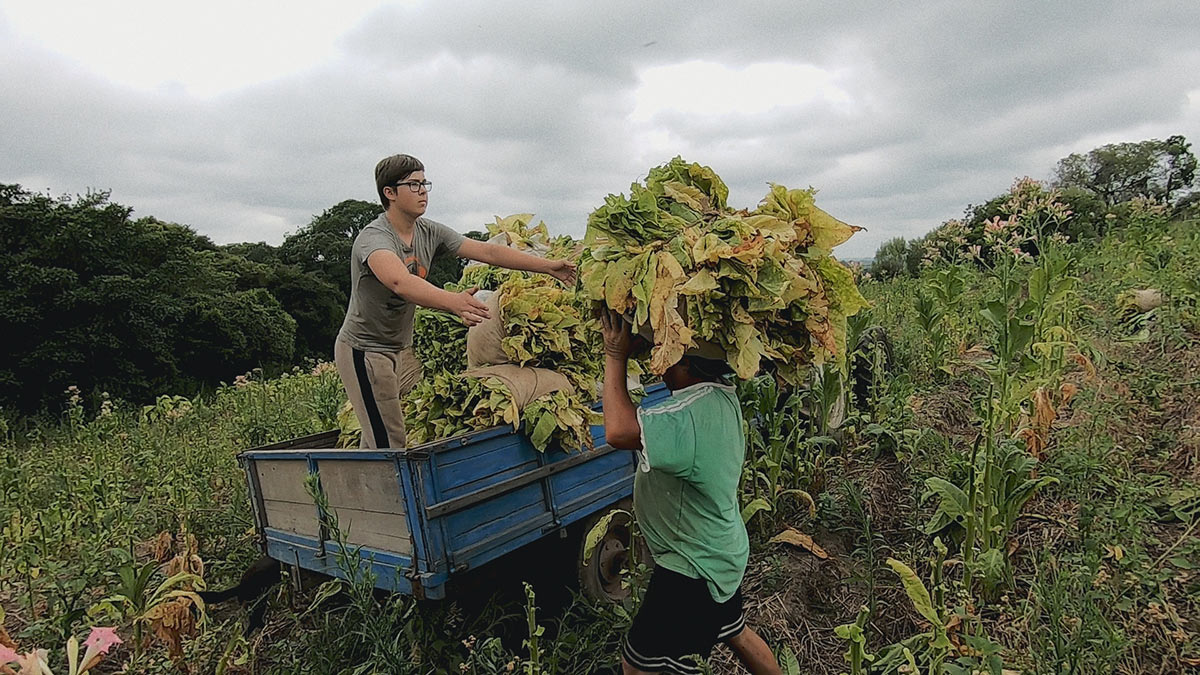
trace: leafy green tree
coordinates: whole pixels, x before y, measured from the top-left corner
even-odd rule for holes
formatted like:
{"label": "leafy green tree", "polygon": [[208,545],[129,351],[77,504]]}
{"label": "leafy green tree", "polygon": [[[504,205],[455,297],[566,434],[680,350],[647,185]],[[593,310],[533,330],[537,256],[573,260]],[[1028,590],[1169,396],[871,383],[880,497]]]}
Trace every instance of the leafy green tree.
{"label": "leafy green tree", "polygon": [[1055,173],[1055,184],[1061,188],[1076,187],[1092,191],[1110,206],[1142,196],[1170,203],[1176,195],[1191,188],[1196,180],[1197,161],[1184,137],[1176,134],[1166,140],[1152,139],[1135,143],[1121,143],[1104,145],[1084,154],[1072,154],[1060,160]]}
{"label": "leafy green tree", "polygon": [[292,318],[296,323],[294,354],[296,360],[307,358],[326,360],[330,358],[333,342],[344,318],[347,299],[339,289],[316,273],[303,271],[299,266],[281,263],[278,257],[258,256],[268,261],[261,264],[241,255],[250,245],[249,253],[254,255],[259,245],[232,244],[221,247],[221,255],[216,264],[235,275],[238,290],[266,289]]}
{"label": "leafy green tree", "polygon": [[355,236],[367,225],[378,217],[383,210],[380,204],[352,199],[340,202],[317,216],[307,225],[285,239],[279,250],[283,262],[300,266],[303,271],[313,273],[338,288],[343,296],[343,306],[348,300],[350,289],[350,271],[351,250]]}
{"label": "leafy green tree", "polygon": [[280,249],[264,242],[256,242],[254,243],[237,243],[229,244],[219,247],[224,251],[253,262],[270,265],[283,263],[282,255]]}
{"label": "leafy green tree", "polygon": [[1190,145],[1182,135],[1172,135],[1166,140],[1164,149],[1167,155],[1165,165],[1166,178],[1163,190],[1163,200],[1171,204],[1174,195],[1180,192],[1190,193],[1191,189],[1197,186],[1197,173],[1198,161],[1190,149]]}
{"label": "leafy green tree", "polygon": [[344,319],[346,308],[346,303],[340,290],[330,283],[314,274],[303,272],[298,266],[282,265],[274,268],[266,281],[266,288],[276,300],[296,322],[295,343],[295,357],[331,360],[334,341]]}
{"label": "leafy green tree", "polygon": [[873,277],[880,279],[887,279],[896,277],[907,273],[907,260],[909,249],[907,240],[903,237],[896,237],[883,243],[876,252],[869,271]]}
{"label": "leafy green tree", "polygon": [[928,233],[920,238],[909,241],[905,261],[906,272],[909,276],[916,277],[920,275],[921,265],[929,235]]}
{"label": "leafy green tree", "polygon": [[293,356],[295,323],[268,293],[237,289],[236,275],[223,265],[218,247],[187,227],[150,218],[131,219],[131,209],[108,201],[108,193],[100,192],[72,199],[30,193],[17,185],[0,185],[0,330],[10,351],[0,365],[0,406],[27,412],[60,405],[65,388],[74,384],[85,392],[103,392],[140,402],[167,391],[186,393],[201,384],[227,379],[253,365],[276,370],[290,365]]}
{"label": "leafy green tree", "polygon": [[184,314],[184,329],[179,332],[175,347],[181,369],[192,389],[212,383],[211,373],[223,373],[228,380],[232,374],[246,371],[263,364],[271,364],[277,367],[289,365],[293,360],[296,322],[275,299],[268,290],[259,288],[215,295],[196,295]]}
{"label": "leafy green tree", "polygon": [[1099,196],[1092,191],[1077,187],[1065,187],[1059,191],[1059,200],[1068,206],[1071,212],[1069,218],[1064,224],[1063,233],[1070,237],[1071,241],[1076,241],[1103,236],[1107,221],[1105,217],[1109,211],[1108,207]]}

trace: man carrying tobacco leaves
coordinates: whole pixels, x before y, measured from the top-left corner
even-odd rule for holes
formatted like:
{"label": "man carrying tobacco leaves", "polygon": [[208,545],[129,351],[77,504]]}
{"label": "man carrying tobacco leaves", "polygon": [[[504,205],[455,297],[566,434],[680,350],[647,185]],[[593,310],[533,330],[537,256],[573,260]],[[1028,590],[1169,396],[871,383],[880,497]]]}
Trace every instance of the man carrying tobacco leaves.
{"label": "man carrying tobacco leaves", "polygon": [[456,293],[433,286],[425,278],[436,256],[453,255],[509,269],[545,273],[571,286],[576,282],[576,266],[569,261],[544,259],[503,246],[470,240],[446,226],[424,217],[432,184],[426,179],[423,164],[412,156],[401,154],[382,159],[375,168],[377,191],[385,211],[354,238],[350,268],[351,290],[346,317],[335,342],[334,361],[362,430],[361,448],[404,448],[407,442],[401,400],[421,378],[421,365],[412,352],[415,307],[419,305],[454,313],[469,327],[489,318],[487,307],[474,296],[478,287]]}
{"label": "man carrying tobacco leaves", "polygon": [[707,658],[718,641],[726,643],[754,675],[782,673],[777,661],[761,637],[745,625],[740,588],[749,552],[748,537],[739,510],[738,489],[745,449],[741,410],[733,387],[723,380],[730,370],[725,362],[687,354],[663,373],[662,379],[673,394],[666,402],[641,410],[631,401],[626,384],[628,360],[634,348],[629,324],[619,313],[606,309],[600,314],[605,354],[603,409],[607,443],[615,448],[633,450],[639,455],[634,487],[634,512],[656,564],[639,611],[622,645],[623,673],[701,673],[694,657]]}

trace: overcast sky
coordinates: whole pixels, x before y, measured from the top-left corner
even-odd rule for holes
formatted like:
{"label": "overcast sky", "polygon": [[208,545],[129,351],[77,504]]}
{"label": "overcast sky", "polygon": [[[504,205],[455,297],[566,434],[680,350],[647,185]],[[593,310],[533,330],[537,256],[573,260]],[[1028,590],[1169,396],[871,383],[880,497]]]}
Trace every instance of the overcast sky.
{"label": "overcast sky", "polygon": [[376,200],[372,168],[384,156],[404,151],[423,159],[434,186],[427,215],[461,231],[483,228],[495,215],[534,211],[554,232],[582,236],[587,216],[609,193],[624,192],[650,168],[676,155],[711,166],[731,186],[730,204],[752,209],[772,182],[819,189],[818,206],[866,229],[836,251],[843,258],[869,257],[887,237],[915,237],[1006,189],[1018,177],[1050,178],[1058,158],[1105,144],[1181,134],[1200,142],[1200,2],[751,2],[416,2],[215,0],[191,4],[166,0],[0,0],[0,181],[61,195],[103,189],[138,214],[186,224],[219,243],[281,240],[345,198]]}

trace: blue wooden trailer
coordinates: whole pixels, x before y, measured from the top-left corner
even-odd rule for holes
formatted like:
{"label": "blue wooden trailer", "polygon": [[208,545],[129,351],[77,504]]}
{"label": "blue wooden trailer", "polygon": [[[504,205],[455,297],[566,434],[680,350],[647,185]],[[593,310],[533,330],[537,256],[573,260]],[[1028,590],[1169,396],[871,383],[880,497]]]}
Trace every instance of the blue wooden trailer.
{"label": "blue wooden trailer", "polygon": [[[245,451],[239,455],[249,486],[256,526],[267,554],[285,564],[328,575],[346,576],[338,563],[339,544],[330,533],[333,512],[348,553],[355,554],[359,565],[372,571],[377,587],[430,599],[444,598],[447,581],[455,574],[475,568],[596,514],[631,496],[636,462],[632,452],[613,449],[605,443],[603,426],[592,427],[595,449],[535,451],[528,438],[509,427],[496,427],[404,449],[334,449],[338,433],[330,431]],[[593,573],[607,577],[593,580],[592,589],[612,588],[612,554],[624,549],[621,541],[605,541],[594,555],[611,558],[591,566]],[[305,488],[305,478],[316,473],[330,512],[321,512]],[[653,405],[670,395],[664,384],[650,386],[641,406]]]}

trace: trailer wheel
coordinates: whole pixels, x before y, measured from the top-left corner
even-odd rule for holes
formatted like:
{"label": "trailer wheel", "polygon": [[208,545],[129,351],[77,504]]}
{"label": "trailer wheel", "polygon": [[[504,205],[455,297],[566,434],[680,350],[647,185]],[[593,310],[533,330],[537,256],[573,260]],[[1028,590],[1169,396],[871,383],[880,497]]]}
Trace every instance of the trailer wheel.
{"label": "trailer wheel", "polygon": [[639,536],[631,543],[631,522],[629,517],[623,514],[617,514],[610,519],[604,534],[587,559],[583,557],[588,534],[601,523],[612,510],[619,509],[632,513],[632,500],[627,498],[608,508],[602,509],[585,519],[580,539],[579,554],[577,563],[581,590],[591,598],[608,603],[619,604],[629,596],[629,590],[623,583],[630,565],[631,545],[636,547],[636,560],[652,567],[651,556],[643,538]]}

